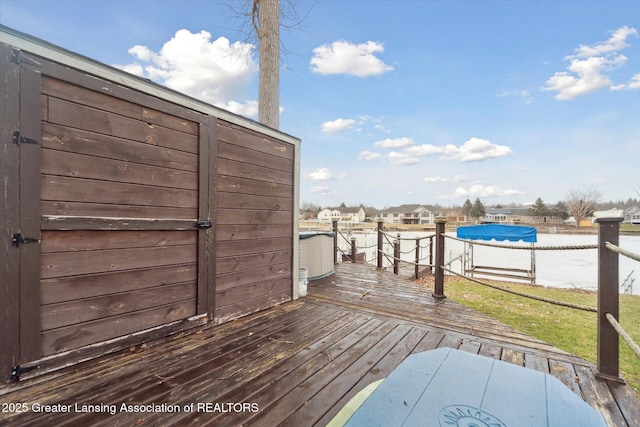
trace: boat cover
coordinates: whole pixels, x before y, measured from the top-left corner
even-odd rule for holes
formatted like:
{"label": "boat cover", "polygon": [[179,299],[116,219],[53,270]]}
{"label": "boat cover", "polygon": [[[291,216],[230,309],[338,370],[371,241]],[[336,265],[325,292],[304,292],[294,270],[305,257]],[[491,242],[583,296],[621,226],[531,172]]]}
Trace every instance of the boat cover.
{"label": "boat cover", "polygon": [[537,242],[537,231],[535,227],[521,226],[498,224],[486,224],[482,225],[457,227],[457,237],[462,239],[479,240],[514,241],[533,242]]}

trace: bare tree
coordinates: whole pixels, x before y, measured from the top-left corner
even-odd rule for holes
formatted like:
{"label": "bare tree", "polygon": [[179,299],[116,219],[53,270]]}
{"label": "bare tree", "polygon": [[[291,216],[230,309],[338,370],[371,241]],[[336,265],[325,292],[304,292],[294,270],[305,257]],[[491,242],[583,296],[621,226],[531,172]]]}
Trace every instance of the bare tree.
{"label": "bare tree", "polygon": [[260,122],[275,129],[279,129],[279,60],[280,0],[253,0],[252,11],[252,21],[254,30],[258,37],[259,51],[259,96],[258,105]]}
{"label": "bare tree", "polygon": [[581,220],[592,214],[597,204],[601,200],[601,195],[596,191],[591,189],[583,190],[579,190],[571,189],[566,195],[563,201],[564,209],[566,209],[567,214],[574,217],[576,227],[578,227]]}
{"label": "bare tree", "polygon": [[[231,16],[242,20],[239,31],[245,35],[247,41],[257,41],[259,54],[259,75],[258,120],[265,125],[278,129],[280,108],[279,101],[279,85],[280,53],[287,51],[280,44],[280,27],[288,30],[298,27],[305,17],[298,14],[297,3],[293,0],[284,0],[283,11],[280,0],[227,0],[227,6],[231,11]],[[234,6],[234,3],[240,3],[239,7]]]}

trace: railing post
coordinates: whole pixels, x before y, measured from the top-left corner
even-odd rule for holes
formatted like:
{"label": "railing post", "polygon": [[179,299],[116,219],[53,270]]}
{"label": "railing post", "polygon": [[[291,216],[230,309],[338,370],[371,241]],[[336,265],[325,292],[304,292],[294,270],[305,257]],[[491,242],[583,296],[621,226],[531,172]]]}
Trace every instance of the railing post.
{"label": "railing post", "polygon": [[435,279],[434,290],[432,294],[433,298],[442,299],[447,297],[444,294],[444,271],[442,267],[444,263],[445,246],[444,241],[444,237],[446,221],[446,217],[436,217],[435,221],[436,223],[436,245],[435,268]]}
{"label": "railing post", "polygon": [[606,214],[606,212],[596,213],[596,221],[599,225],[598,242],[598,302],[597,325],[597,376],[607,379],[621,381],[619,374],[619,336],[617,332],[606,318],[606,313],[611,313],[617,321],[619,317],[619,263],[618,254],[606,248],[605,243],[608,242],[615,245],[619,245],[619,226],[623,218],[619,216],[598,217],[598,214]]}
{"label": "railing post", "polygon": [[332,225],[334,237],[334,252],[333,250],[334,258],[334,265],[338,263],[338,231],[339,233],[338,226],[338,220],[332,220]]}
{"label": "railing post", "polygon": [[420,238],[416,238],[416,247],[415,252],[416,250],[415,263],[415,280],[419,279],[419,272],[420,252]]}
{"label": "railing post", "polygon": [[398,232],[397,237],[397,238],[394,242],[393,247],[394,245],[394,266],[393,270],[394,274],[398,275],[399,273],[399,269],[400,247],[400,235]]}
{"label": "railing post", "polygon": [[351,240],[351,259],[352,263],[356,263],[357,247],[356,237],[351,237],[350,242]]}
{"label": "railing post", "polygon": [[377,227],[378,232],[377,249],[378,249],[377,254],[377,269],[382,269],[383,267],[383,232],[383,227],[384,223],[381,219],[378,222],[378,229]]}

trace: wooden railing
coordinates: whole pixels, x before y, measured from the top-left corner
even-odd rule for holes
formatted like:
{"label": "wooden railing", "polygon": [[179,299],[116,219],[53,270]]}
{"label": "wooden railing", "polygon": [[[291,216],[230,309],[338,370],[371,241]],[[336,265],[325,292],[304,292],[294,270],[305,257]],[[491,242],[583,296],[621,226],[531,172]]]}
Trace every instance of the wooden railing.
{"label": "wooden railing", "polygon": [[[619,242],[619,227],[622,217],[603,217],[596,220],[599,226],[598,241],[598,282],[597,309],[591,309],[597,313],[597,375],[602,378],[623,382],[619,375],[619,338],[621,334],[634,353],[638,347],[633,341],[627,342],[628,333],[620,332],[621,328],[619,322],[619,260],[618,251],[614,250]],[[436,219],[436,255],[435,282],[433,294],[433,298],[445,298],[444,287],[444,271],[450,271],[444,264],[444,239],[445,219]],[[583,309],[583,307],[573,307]]]}
{"label": "wooden railing", "polygon": [[[619,338],[622,337],[629,347],[640,357],[640,348],[621,327],[619,321],[619,254],[640,261],[640,256],[626,251],[618,247],[621,217],[605,217],[596,219],[598,226],[598,285],[597,308],[582,307],[532,296],[522,295],[567,307],[597,312],[597,375],[608,380],[623,381],[619,375]],[[419,278],[421,268],[428,267],[435,280],[432,296],[438,299],[445,299],[444,276],[446,272],[453,273],[445,261],[445,236],[446,218],[436,218],[435,234],[409,239],[401,239],[399,233],[391,242],[389,234],[384,232],[383,222],[378,222],[377,235],[377,252],[376,267],[382,269],[385,258],[392,262],[394,274],[398,274],[400,262],[414,265],[415,269],[414,277]],[[352,262],[358,261],[356,240],[354,236],[348,239],[339,231],[338,221],[333,221],[334,237],[334,262],[338,263],[337,254],[342,251],[345,258]],[[400,245],[401,240],[415,240],[415,262],[401,260]],[[423,239],[429,239],[429,264],[421,264],[420,248]],[[543,247],[538,249],[552,250],[575,249],[575,247]],[[346,241],[349,247],[348,251],[341,250],[338,243],[341,239]],[[393,254],[385,252],[385,247],[393,247]],[[589,249],[595,249],[596,245],[591,245]],[[433,249],[435,239],[435,254]]]}
{"label": "wooden railing", "polygon": [[[338,259],[341,254],[343,260],[354,262],[369,262],[375,265],[379,269],[392,266],[394,274],[399,274],[401,264],[412,266],[414,271],[413,277],[418,278],[422,274],[431,274],[434,264],[433,240],[436,234],[431,234],[414,238],[402,238],[400,234],[393,235],[384,231],[384,222],[378,221],[377,225],[377,238],[375,254],[375,259],[368,260],[360,250],[373,248],[374,246],[364,248],[358,247],[355,235],[347,236],[343,234],[346,225],[342,222],[332,221],[332,228],[334,235],[334,261],[338,263]],[[412,261],[409,261],[402,257],[401,243],[409,241],[414,243],[406,253],[413,253]],[[352,231],[347,224],[346,229]],[[346,250],[341,247],[347,246]]]}
{"label": "wooden railing", "polygon": [[606,217],[595,219],[599,226],[598,243],[598,359],[598,375],[607,379],[621,380],[619,376],[619,337],[621,336],[636,355],[640,358],[640,350],[638,346],[622,328],[619,323],[619,255],[622,254],[636,260],[640,260],[638,255],[630,253],[619,248],[619,230],[623,217]]}

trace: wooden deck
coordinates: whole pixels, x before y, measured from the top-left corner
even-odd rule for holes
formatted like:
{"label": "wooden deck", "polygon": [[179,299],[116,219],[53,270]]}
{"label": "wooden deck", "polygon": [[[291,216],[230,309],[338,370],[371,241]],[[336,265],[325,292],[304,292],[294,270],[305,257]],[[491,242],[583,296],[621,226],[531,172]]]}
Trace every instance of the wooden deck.
{"label": "wooden deck", "polygon": [[[387,376],[409,354],[441,347],[450,347],[499,359],[552,374],[602,414],[611,426],[640,426],[640,404],[628,386],[596,379],[591,364],[449,300],[434,300],[427,290],[409,281],[364,265],[340,264],[334,275],[311,283],[307,297],[218,326],[213,326],[188,335],[174,337],[28,378],[20,382],[0,387],[0,426],[92,425],[117,426],[149,425],[153,426],[186,425],[226,426],[249,425],[324,426],[348,400],[369,383]],[[22,407],[8,406],[17,403],[28,404]],[[27,409],[25,413],[15,413],[16,409]]]}

